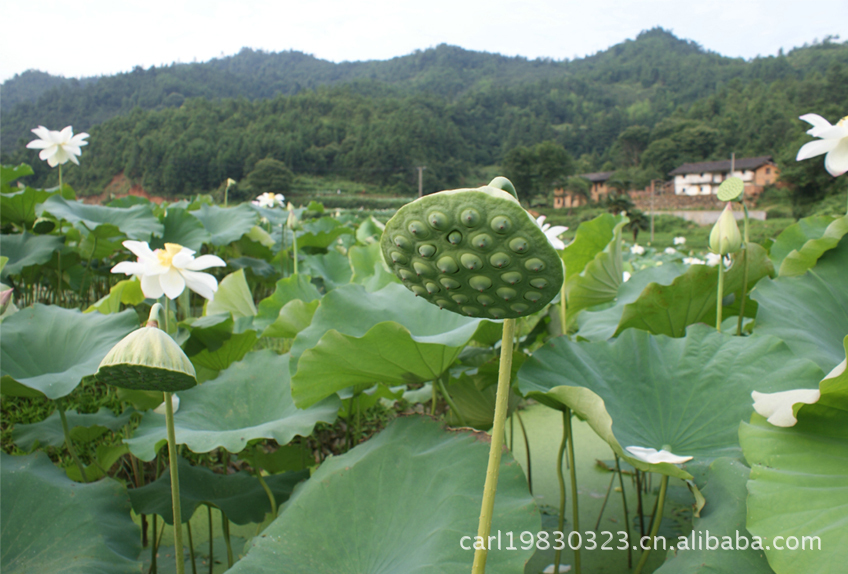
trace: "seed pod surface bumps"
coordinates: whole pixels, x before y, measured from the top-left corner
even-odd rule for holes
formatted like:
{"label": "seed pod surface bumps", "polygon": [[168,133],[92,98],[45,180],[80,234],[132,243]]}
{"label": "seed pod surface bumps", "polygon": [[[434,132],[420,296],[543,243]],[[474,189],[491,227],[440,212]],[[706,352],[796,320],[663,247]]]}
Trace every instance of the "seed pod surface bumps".
{"label": "seed pod surface bumps", "polygon": [[417,295],[442,308],[465,315],[494,319],[514,318],[531,314],[541,309],[556,296],[562,284],[563,278],[561,259],[537,224],[510,193],[494,187],[486,186],[480,188],[449,190],[425,196],[401,208],[387,224],[381,240],[384,259],[406,286]]}

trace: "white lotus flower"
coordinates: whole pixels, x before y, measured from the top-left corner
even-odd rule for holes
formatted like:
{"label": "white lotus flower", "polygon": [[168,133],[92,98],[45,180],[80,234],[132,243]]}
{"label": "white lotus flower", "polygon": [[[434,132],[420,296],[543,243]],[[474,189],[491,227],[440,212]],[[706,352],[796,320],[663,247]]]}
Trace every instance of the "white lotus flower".
{"label": "white lotus flower", "polygon": [[816,114],[807,114],[798,118],[809,123],[814,126],[806,132],[810,135],[821,139],[817,141],[812,141],[802,146],[796,157],[796,161],[799,161],[825,154],[825,168],[834,177],[844,174],[848,169],[848,116],[843,117],[835,126],[830,124],[827,120]]}
{"label": "white lotus flower", "polygon": [[754,401],[754,409],[757,413],[766,418],[770,424],[780,427],[793,427],[797,422],[792,406],[798,403],[812,404],[818,401],[821,396],[819,389],[797,389],[787,391],[772,393],[760,393],[754,390],[751,394]]}
{"label": "white lotus flower", "polygon": [[568,227],[562,226],[552,226],[544,223],[546,219],[546,215],[541,215],[536,219],[536,223],[544,233],[551,245],[557,250],[561,250],[565,248],[565,243],[558,237],[563,233],[568,230]]}
{"label": "white lotus flower", "polygon": [[623,282],[628,282],[631,277],[631,273],[627,271],[624,271],[623,274]]}
{"label": "white lotus flower", "polygon": [[279,206],[283,206],[285,203],[285,197],[281,194],[274,194],[270,192],[266,192],[257,197],[252,203],[255,205],[266,208],[273,208]]}
{"label": "white lotus flower", "polygon": [[[176,393],[171,393],[171,402],[174,414],[179,410],[180,403],[180,399]],[[166,415],[166,408],[164,400],[161,404],[154,409],[154,412],[162,415]]]}
{"label": "white lotus flower", "polygon": [[658,451],[654,448],[650,448],[634,446],[630,446],[625,449],[637,459],[652,464],[664,463],[681,464],[692,459],[692,456],[678,456],[664,449]]}
{"label": "white lotus flower", "polygon": [[686,238],[682,236],[678,236],[673,238],[673,244],[676,246],[681,245],[685,245],[686,241]]}
{"label": "white lotus flower", "polygon": [[720,254],[710,252],[706,254],[706,264],[711,267],[718,265],[722,258]]}
{"label": "white lotus flower", "polygon": [[177,244],[166,243],[164,249],[151,250],[147,242],[133,241],[123,241],[123,245],[138,257],[138,262],[124,261],[112,268],[112,273],[123,273],[127,275],[135,275],[140,277],[142,291],[146,298],[156,299],[164,295],[173,300],[182,293],[186,287],[211,301],[218,287],[217,280],[212,275],[198,271],[212,267],[225,267],[226,263],[215,255],[205,255],[195,258],[194,251]]}
{"label": "white lotus flower", "polygon": [[632,254],[639,255],[643,255],[645,252],[645,248],[638,244],[634,244],[634,245],[630,247],[630,251]]}
{"label": "white lotus flower", "polygon": [[677,254],[677,250],[676,249],[672,247],[669,247],[664,250],[665,255],[666,254],[669,255],[673,255]]}
{"label": "white lotus flower", "polygon": [[683,260],[684,263],[690,265],[704,265],[705,261],[701,259],[694,257],[685,257]]}
{"label": "white lotus flower", "polygon": [[47,161],[51,168],[63,164],[70,160],[77,165],[80,165],[77,156],[81,155],[81,147],[88,144],[84,139],[90,136],[86,133],[74,135],[71,126],[67,126],[61,131],[54,131],[41,126],[32,130],[40,139],[32,140],[26,147],[30,149],[40,149],[39,158]]}

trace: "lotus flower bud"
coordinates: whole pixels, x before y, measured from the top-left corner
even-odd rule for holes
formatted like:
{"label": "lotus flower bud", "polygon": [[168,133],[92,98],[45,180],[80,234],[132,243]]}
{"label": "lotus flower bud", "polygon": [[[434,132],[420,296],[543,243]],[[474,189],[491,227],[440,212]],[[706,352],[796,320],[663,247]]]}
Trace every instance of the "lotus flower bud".
{"label": "lotus flower bud", "polygon": [[742,242],[742,238],[732,210],[731,203],[727,203],[717,222],[712,229],[709,239],[709,247],[712,252],[723,256],[740,250]]}
{"label": "lotus flower bud", "polygon": [[520,317],[539,311],[558,294],[563,281],[562,261],[535,220],[518,203],[513,186],[506,178],[498,177],[482,188],[449,190],[425,196],[401,208],[386,225],[381,241],[384,258],[406,287],[417,295],[442,308],[464,315],[500,319]]}
{"label": "lotus flower bud", "polygon": [[113,347],[102,361],[95,376],[99,380],[115,386],[129,389],[171,392],[187,389],[197,385],[195,368],[176,342],[165,332],[159,328],[158,316],[162,309],[159,303],[153,305],[146,326],[132,332]]}

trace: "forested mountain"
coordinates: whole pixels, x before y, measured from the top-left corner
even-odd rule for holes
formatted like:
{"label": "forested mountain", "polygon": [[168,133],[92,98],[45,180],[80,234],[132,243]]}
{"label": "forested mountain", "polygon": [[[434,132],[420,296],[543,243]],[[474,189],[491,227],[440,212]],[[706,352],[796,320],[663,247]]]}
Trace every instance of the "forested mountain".
{"label": "forested mountain", "polygon": [[[272,157],[296,173],[336,175],[378,184],[399,193],[414,191],[414,166],[427,164],[426,187],[434,189],[462,184],[471,167],[512,163],[512,169],[523,169],[514,158],[532,158],[534,146],[547,141],[562,147],[574,158],[570,171],[618,170],[628,186],[665,175],[679,163],[737,155],[771,155],[787,159],[805,137],[798,115],[815,112],[835,121],[848,111],[848,43],[825,42],[749,62],[708,52],[659,28],[590,57],[572,61],[530,60],[473,52],[446,45],[386,61],[330,63],[296,52],[272,54],[244,50],[237,55],[201,64],[178,64],[49,88],[36,101],[5,108],[6,92],[11,86],[24,95],[39,91],[25,82],[43,78],[24,74],[3,84],[3,162],[33,161],[33,152],[21,146],[32,138],[28,130],[39,124],[58,129],[69,124],[92,133],[80,167],[68,171],[69,182],[95,193],[120,171],[160,196],[212,190],[227,178],[246,179],[260,160]],[[36,181],[55,176],[45,165],[36,166]],[[818,177],[812,171],[799,174],[800,179]]]}

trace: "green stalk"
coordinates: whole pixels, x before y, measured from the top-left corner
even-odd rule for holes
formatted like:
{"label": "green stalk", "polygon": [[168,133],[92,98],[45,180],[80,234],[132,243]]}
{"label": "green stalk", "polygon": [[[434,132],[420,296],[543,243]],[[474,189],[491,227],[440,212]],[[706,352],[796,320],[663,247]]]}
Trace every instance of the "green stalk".
{"label": "green stalk", "polygon": [[722,313],[723,309],[722,305],[724,285],[724,256],[722,255],[718,265],[719,269],[717,293],[717,311],[716,328],[718,332],[721,332]]}
{"label": "green stalk", "polygon": [[435,416],[436,407],[438,395],[438,387],[435,380],[431,381],[431,399],[430,416]]}
{"label": "green stalk", "polygon": [[187,528],[189,547],[189,552],[192,570],[192,574],[197,574],[197,570],[195,561],[195,557],[191,526],[190,520],[186,524]]}
{"label": "green stalk", "polygon": [[[624,489],[623,479],[620,467],[618,454],[614,452],[616,467],[616,471],[618,474],[620,486],[622,494],[622,498],[624,513],[624,519],[626,531],[629,539],[630,530],[630,526],[627,507],[625,488]],[[628,568],[632,568],[632,556],[631,545],[628,545],[627,551],[628,555]]]}
{"label": "green stalk", "polygon": [[207,505],[208,516],[209,536],[209,574],[213,574],[214,561],[213,542],[214,535],[212,515],[212,506]]}
{"label": "green stalk", "polygon": [[293,230],[293,261],[294,259],[293,267],[293,274],[296,275],[298,274],[298,251],[296,235]]}
{"label": "green stalk", "polygon": [[519,412],[516,409],[515,413],[522,431],[525,447],[527,462],[527,474],[529,490],[530,494],[533,495],[532,467],[531,460],[531,455],[529,441],[525,426]]}
{"label": "green stalk", "polygon": [[567,318],[566,295],[566,267],[563,262],[563,283],[561,287],[560,294],[561,301],[560,312],[561,327],[562,331],[562,335],[567,335]]}
{"label": "green stalk", "polygon": [[475,551],[472,574],[484,574],[488,551],[486,547],[491,529],[496,491],[504,437],[505,423],[510,385],[515,326],[515,319],[504,319],[503,328],[494,420],[491,436],[491,442],[478,531],[478,539],[484,542],[481,548]]}
{"label": "green stalk", "polygon": [[172,401],[172,393],[163,392],[166,412],[166,420],[171,486],[173,516],[174,520],[174,534],[176,569],[177,574],[185,574],[183,551],[180,496],[177,455],[174,423],[174,417]]}
{"label": "green stalk", "polygon": [[70,434],[69,426],[67,422],[66,416],[62,399],[57,399],[57,409],[59,413],[61,421],[66,444],[66,446],[72,458],[80,471],[83,482],[88,483],[84,467],[75,450]]}
{"label": "green stalk", "polygon": [[[80,303],[81,309],[83,305],[83,292],[86,286],[85,283],[90,271],[91,266],[91,262],[97,246],[97,237],[95,236],[92,250],[90,255],[88,259],[87,265],[83,275],[80,287],[80,291],[79,295]],[[86,292],[87,295],[87,289]]]}
{"label": "green stalk", "polygon": [[467,425],[464,418],[462,414],[453,401],[448,392],[444,383],[445,376],[450,376],[447,372],[438,378],[439,389],[450,407],[452,412],[456,415],[459,421],[461,426],[465,427]]}
{"label": "green stalk", "polygon": [[644,550],[639,562],[633,574],[640,574],[648,558],[653,547],[654,540],[660,527],[667,488],[669,479],[668,475],[663,475],[656,507],[656,512],[652,520],[653,524],[649,535],[651,539],[651,544],[647,550]]}
{"label": "green stalk", "polygon": [[[563,410],[563,432],[560,447],[558,451],[556,471],[559,485],[560,500],[557,532],[563,532],[564,528],[564,517],[566,502],[566,493],[564,475],[562,467],[568,439],[566,420],[567,413]],[[558,573],[560,568],[562,549],[555,550],[554,567],[554,572]]]}
{"label": "green stalk", "polygon": [[749,248],[749,216],[747,207],[742,200],[744,215],[743,223],[744,249],[743,253],[744,263],[743,281],[742,288],[740,307],[737,326],[737,336],[741,336],[743,323],[747,292],[747,287],[749,272],[749,260],[748,256]]}
{"label": "green stalk", "polygon": [[272,515],[275,519],[277,516],[277,506],[275,498],[271,490],[262,476],[261,469],[257,461],[258,459],[256,455],[259,448],[257,444],[251,462],[258,480],[259,480],[260,484],[268,497],[270,502]]}
{"label": "green stalk", "polygon": [[63,165],[59,164],[59,194],[62,195],[63,185],[62,170],[62,166]]}
{"label": "green stalk", "polygon": [[[572,497],[572,502],[573,520],[572,531],[579,532],[579,512],[577,496],[578,492],[576,472],[576,464],[574,452],[574,440],[571,422],[571,411],[567,407],[564,413],[564,421],[566,425],[568,437],[568,449],[567,453],[570,470]],[[574,551],[574,558],[575,574],[581,574],[581,564],[580,547]]]}
{"label": "green stalk", "polygon": [[233,555],[230,537],[229,520],[222,510],[221,512],[222,518],[222,527],[224,535],[227,552],[228,568],[232,568],[234,562],[233,559]]}

